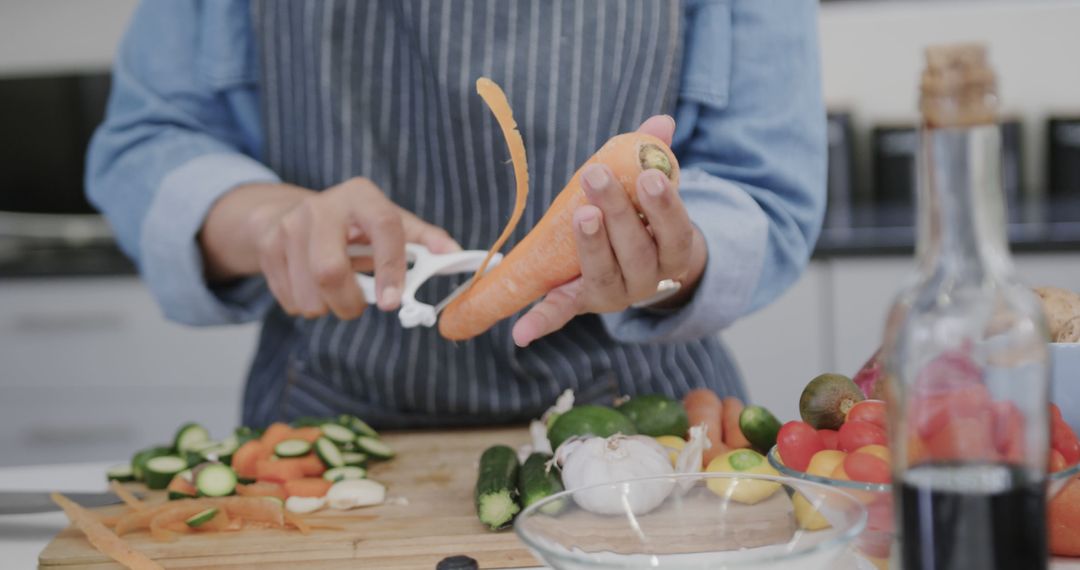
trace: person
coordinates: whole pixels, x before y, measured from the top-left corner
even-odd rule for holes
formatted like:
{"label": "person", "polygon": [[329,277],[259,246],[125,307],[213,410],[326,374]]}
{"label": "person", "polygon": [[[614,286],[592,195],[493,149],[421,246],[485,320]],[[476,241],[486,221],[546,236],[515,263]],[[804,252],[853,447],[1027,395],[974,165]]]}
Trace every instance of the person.
{"label": "person", "polygon": [[[262,330],[243,398],[243,422],[256,427],[276,420],[350,412],[384,428],[511,423],[538,416],[566,388],[575,390],[579,402],[610,402],[618,396],[654,392],[678,397],[696,386],[746,398],[737,368],[717,333],[775,298],[799,277],[818,236],[825,202],[825,124],[817,58],[816,3],[799,0],[574,1],[390,0],[179,0],[142,2],[136,9],[116,58],[109,107],[88,151],[87,194],[109,221],[168,318],[197,326],[262,320]],[[490,77],[505,89],[528,150],[531,192],[523,222],[507,246],[522,238],[578,167],[611,136],[640,128],[670,142],[682,168],[678,189],[657,171],[644,172],[636,184],[647,229],[605,167],[586,168],[582,175],[590,204],[574,212],[574,237],[582,259],[582,277],[553,291],[519,318],[507,319],[473,340],[451,343],[430,328],[402,329],[395,315],[405,270],[404,243],[418,242],[437,252],[490,247],[513,208],[513,174],[499,129],[473,88],[478,76]],[[373,268],[378,288],[378,306],[366,308],[353,272]],[[429,283],[421,296],[432,301],[446,297],[458,283],[443,279]],[[373,259],[347,259],[347,243],[372,243]],[[656,284],[667,278],[682,284],[673,296],[655,302]]]}

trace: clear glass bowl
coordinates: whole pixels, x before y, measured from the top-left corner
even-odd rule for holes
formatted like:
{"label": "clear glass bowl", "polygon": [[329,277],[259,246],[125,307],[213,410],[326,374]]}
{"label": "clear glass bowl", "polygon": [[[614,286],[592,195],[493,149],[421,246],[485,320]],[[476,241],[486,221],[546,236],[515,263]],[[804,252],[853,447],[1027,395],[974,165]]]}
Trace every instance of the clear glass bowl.
{"label": "clear glass bowl", "polygon": [[[889,569],[888,561],[895,538],[893,512],[893,498],[891,485],[858,482],[826,478],[795,470],[783,464],[775,445],[767,455],[769,463],[782,475],[798,480],[820,484],[845,491],[866,505],[868,514],[867,526],[855,542],[855,549],[868,563],[881,570]],[[1064,470],[1050,474],[1047,496],[1048,501],[1059,493],[1068,481],[1080,474],[1080,463]]]}
{"label": "clear glass bowl", "polygon": [[[559,570],[652,568],[696,570],[763,570],[797,568],[801,570],[836,569],[838,561],[850,556],[850,545],[864,530],[867,516],[865,506],[849,494],[827,485],[783,477],[713,473],[696,473],[645,478],[586,487],[553,495],[528,507],[516,518],[515,531],[532,552],[550,566]],[[819,513],[829,524],[821,530],[801,530],[796,509],[802,517]],[[760,500],[749,505],[750,495]]]}

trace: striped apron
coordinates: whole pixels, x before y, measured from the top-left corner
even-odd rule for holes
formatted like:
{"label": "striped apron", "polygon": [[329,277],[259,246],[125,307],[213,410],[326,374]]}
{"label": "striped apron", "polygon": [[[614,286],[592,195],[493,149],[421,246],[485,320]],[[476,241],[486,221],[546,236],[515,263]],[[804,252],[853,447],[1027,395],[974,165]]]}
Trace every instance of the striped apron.
{"label": "striped apron", "polygon": [[[643,119],[656,113],[673,113],[678,86],[684,13],[678,0],[512,0],[253,0],[253,17],[260,62],[266,162],[286,181],[318,190],[358,175],[373,180],[395,203],[450,232],[466,249],[488,249],[512,211],[514,183],[508,153],[495,121],[474,91],[475,78],[487,75],[507,92],[529,154],[531,194],[524,218],[509,245],[524,237],[580,163],[613,134],[634,130]],[[610,402],[621,394],[662,393],[677,397],[694,387],[708,386],[723,394],[743,395],[737,371],[717,338],[674,344],[619,344],[609,337],[596,315],[577,317],[563,329],[521,350],[512,343],[510,318],[474,340],[454,343],[443,340],[434,328],[401,329],[396,315],[371,308],[356,320],[293,318],[276,308],[266,318],[244,398],[244,422],[253,426],[304,415],[355,413],[377,426],[394,428],[472,425],[521,421],[539,415],[566,387],[575,390],[580,402]],[[456,283],[447,277],[429,282],[419,297],[432,303],[450,293]]]}

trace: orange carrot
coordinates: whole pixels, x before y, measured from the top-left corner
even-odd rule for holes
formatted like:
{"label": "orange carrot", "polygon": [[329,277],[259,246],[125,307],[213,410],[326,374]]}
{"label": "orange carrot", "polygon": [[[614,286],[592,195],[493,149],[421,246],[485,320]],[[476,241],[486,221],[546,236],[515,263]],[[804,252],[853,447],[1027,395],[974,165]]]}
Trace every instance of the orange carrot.
{"label": "orange carrot", "polygon": [[319,477],[307,477],[286,481],[283,485],[285,492],[288,496],[307,497],[323,497],[334,483]]}
{"label": "orange carrot", "polygon": [[133,494],[120,483],[114,480],[110,482],[110,488],[125,504],[136,511],[145,509],[147,505]]}
{"label": "orange carrot", "polygon": [[578,170],[533,229],[493,269],[474,281],[472,286],[447,306],[439,318],[439,331],[446,339],[465,340],[481,334],[500,320],[513,315],[556,287],[572,280],[581,274],[580,262],[574,238],[572,219],[574,212],[588,202],[580,181],[582,169],[591,164],[606,164],[637,207],[636,182],[639,175],[649,169],[656,169],[668,176],[673,187],[677,187],[679,174],[677,161],[666,144],[654,136],[636,132],[614,136]]}
{"label": "orange carrot", "polygon": [[266,452],[262,443],[258,440],[250,440],[239,447],[233,456],[231,465],[238,477],[246,479],[253,479],[257,476],[255,468],[258,461],[266,457]]}
{"label": "orange carrot", "polygon": [[248,497],[275,497],[284,500],[288,497],[280,484],[267,481],[263,481],[245,485],[238,485],[236,491],[237,495]]}
{"label": "orange carrot", "polygon": [[133,548],[115,533],[107,528],[90,512],[59,493],[51,493],[51,499],[62,508],[70,521],[84,533],[92,546],[122,565],[134,570],[160,570],[162,567],[141,552]]}
{"label": "orange carrot", "polygon": [[312,453],[294,460],[299,465],[304,476],[309,477],[321,476],[326,470],[325,464],[320,460],[316,454]]}
{"label": "orange carrot", "polygon": [[317,439],[322,436],[322,430],[318,427],[310,426],[293,429],[290,439],[301,439],[310,443],[314,444]]}
{"label": "orange carrot", "polygon": [[685,397],[683,402],[687,412],[690,426],[705,424],[711,445],[703,454],[703,462],[706,466],[714,458],[728,450],[724,442],[723,407],[722,401],[713,391],[706,388],[700,388],[691,391]]}
{"label": "orange carrot", "polygon": [[740,448],[750,448],[751,445],[742,432],[739,423],[739,417],[744,407],[743,402],[735,397],[727,397],[722,400],[723,409],[724,441],[726,446],[733,449]]}
{"label": "orange carrot", "polygon": [[268,452],[272,453],[275,446],[279,443],[285,440],[293,437],[294,429],[287,424],[280,422],[276,422],[267,427],[260,439],[261,443]]}
{"label": "orange carrot", "polygon": [[197,488],[189,481],[180,475],[174,476],[167,487],[167,492],[185,495],[189,497],[196,497],[198,494]]}
{"label": "orange carrot", "polygon": [[303,470],[295,461],[285,460],[278,460],[262,459],[256,462],[256,480],[283,483],[290,480],[303,478]]}

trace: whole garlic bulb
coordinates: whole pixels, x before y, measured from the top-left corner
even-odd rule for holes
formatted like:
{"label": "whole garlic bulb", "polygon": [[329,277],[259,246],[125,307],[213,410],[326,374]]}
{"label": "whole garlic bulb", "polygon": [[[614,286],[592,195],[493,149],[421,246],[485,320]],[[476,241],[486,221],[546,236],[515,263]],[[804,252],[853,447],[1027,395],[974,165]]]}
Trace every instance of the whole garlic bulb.
{"label": "whole garlic bulb", "polygon": [[[667,451],[652,438],[645,436],[626,436],[618,434],[606,438],[596,437],[569,440],[557,450],[556,459],[562,468],[562,481],[567,490],[619,482],[638,478],[671,475],[673,470]],[[573,498],[581,508],[597,514],[624,514],[628,508],[634,515],[644,514],[656,508],[670,495],[674,485],[674,480],[663,480],[644,483],[636,483],[633,487],[605,486],[574,493]]]}

